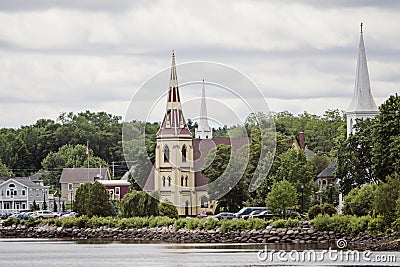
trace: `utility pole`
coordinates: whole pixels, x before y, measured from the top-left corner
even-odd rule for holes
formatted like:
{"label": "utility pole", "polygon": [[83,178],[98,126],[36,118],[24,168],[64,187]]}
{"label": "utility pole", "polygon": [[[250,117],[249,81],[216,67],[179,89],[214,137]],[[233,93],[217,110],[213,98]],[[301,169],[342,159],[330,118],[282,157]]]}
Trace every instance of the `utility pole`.
{"label": "utility pole", "polygon": [[115,176],[115,163],[116,162],[112,161],[112,176],[113,180]]}

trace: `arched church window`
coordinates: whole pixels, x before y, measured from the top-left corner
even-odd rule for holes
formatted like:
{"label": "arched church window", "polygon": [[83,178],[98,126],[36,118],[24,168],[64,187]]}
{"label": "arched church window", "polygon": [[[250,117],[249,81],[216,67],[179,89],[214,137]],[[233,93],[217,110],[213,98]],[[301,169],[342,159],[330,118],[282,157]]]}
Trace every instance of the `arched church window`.
{"label": "arched church window", "polygon": [[188,176],[186,176],[185,179],[185,185],[187,188],[188,184]]}
{"label": "arched church window", "polygon": [[169,147],[166,145],[165,145],[163,153],[164,155],[164,162],[169,162]]}
{"label": "arched church window", "polygon": [[203,196],[200,198],[201,208],[208,208],[208,198],[207,196]]}
{"label": "arched church window", "polygon": [[187,150],[186,145],[183,145],[182,152],[182,162],[186,162],[187,152]]}
{"label": "arched church window", "polygon": [[185,177],[181,176],[181,186],[185,185],[184,184],[184,178]]}
{"label": "arched church window", "polygon": [[171,184],[171,178],[172,177],[168,176],[168,185],[170,188]]}
{"label": "arched church window", "polygon": [[162,184],[164,188],[165,186],[166,178],[163,176],[162,179]]}

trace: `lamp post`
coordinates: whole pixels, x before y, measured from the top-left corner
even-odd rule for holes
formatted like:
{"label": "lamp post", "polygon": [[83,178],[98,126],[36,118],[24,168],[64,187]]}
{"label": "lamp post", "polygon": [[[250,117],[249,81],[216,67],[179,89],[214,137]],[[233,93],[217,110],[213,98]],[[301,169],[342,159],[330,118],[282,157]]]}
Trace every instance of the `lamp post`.
{"label": "lamp post", "polygon": [[303,213],[304,209],[304,185],[301,185],[301,190],[302,194],[301,201],[301,213]]}

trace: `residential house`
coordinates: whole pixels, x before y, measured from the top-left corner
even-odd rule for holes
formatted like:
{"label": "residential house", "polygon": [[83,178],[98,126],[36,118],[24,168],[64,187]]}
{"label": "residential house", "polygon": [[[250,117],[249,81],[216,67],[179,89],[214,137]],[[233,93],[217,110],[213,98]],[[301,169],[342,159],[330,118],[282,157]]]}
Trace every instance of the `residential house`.
{"label": "residential house", "polygon": [[16,178],[0,178],[0,208],[1,212],[13,212],[23,210],[30,209],[34,201],[42,210],[45,202],[48,208],[49,206],[49,187],[39,184],[32,182],[29,178],[23,177]]}
{"label": "residential house", "polygon": [[129,181],[124,179],[120,179],[122,180],[98,180],[98,182],[99,182],[105,186],[109,193],[110,199],[111,200],[122,200],[122,199],[126,193],[127,194],[130,190],[130,185],[131,185]]}
{"label": "residential house", "polygon": [[61,188],[61,201],[62,201],[68,204],[71,204],[75,198],[76,192],[80,185],[87,183],[93,183],[97,180],[99,181],[106,180],[110,180],[111,178],[108,168],[64,168],[62,172],[60,180]]}

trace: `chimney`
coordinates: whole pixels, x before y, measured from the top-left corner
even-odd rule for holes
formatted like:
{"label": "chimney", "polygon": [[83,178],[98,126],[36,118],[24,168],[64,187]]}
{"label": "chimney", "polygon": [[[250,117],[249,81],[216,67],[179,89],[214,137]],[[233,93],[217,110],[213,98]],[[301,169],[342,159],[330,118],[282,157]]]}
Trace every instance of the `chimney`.
{"label": "chimney", "polygon": [[299,142],[300,148],[304,150],[305,146],[305,141],[304,132],[299,132]]}

